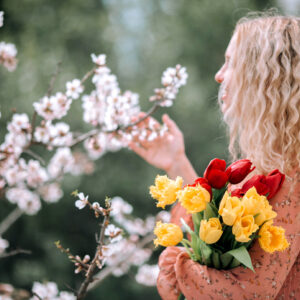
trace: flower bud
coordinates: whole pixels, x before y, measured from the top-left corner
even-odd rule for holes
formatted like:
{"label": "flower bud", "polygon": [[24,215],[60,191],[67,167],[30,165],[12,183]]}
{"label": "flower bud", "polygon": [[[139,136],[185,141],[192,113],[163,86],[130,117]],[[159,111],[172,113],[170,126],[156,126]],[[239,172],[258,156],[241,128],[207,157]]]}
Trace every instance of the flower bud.
{"label": "flower bud", "polygon": [[246,159],[241,159],[243,160],[239,160],[233,163],[228,167],[226,171],[229,178],[229,182],[233,184],[237,184],[244,180],[248,174],[254,170],[255,168],[256,167],[251,168],[252,164],[252,163],[250,160]]}
{"label": "flower bud", "polygon": [[210,244],[216,243],[220,238],[222,234],[223,233],[221,224],[218,218],[211,218],[207,221],[208,220],[203,220],[201,221],[199,235],[200,237],[205,243]]}
{"label": "flower bud", "polygon": [[223,221],[226,225],[231,226],[233,225],[237,218],[242,216],[244,212],[244,207],[241,201],[238,197],[229,197],[228,192],[226,191],[220,203],[219,209],[219,213],[222,217]]}
{"label": "flower bud", "polygon": [[209,183],[213,188],[220,189],[225,185],[228,180],[228,176],[225,171],[226,167],[226,163],[225,160],[223,160],[216,158],[211,161],[206,169],[204,173],[204,177]]}

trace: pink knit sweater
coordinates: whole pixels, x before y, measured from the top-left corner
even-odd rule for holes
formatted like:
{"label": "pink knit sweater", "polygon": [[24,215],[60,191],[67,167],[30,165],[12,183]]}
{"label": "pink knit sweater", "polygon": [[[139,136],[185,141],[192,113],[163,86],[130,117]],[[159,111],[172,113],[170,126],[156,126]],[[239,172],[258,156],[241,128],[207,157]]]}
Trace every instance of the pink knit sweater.
{"label": "pink knit sweater", "polygon": [[[290,246],[286,251],[269,254],[260,248],[258,241],[256,241],[250,251],[255,273],[250,270],[239,267],[229,270],[218,270],[201,265],[191,260],[183,248],[175,247],[169,247],[164,250],[160,257],[159,262],[160,272],[157,283],[158,292],[164,300],[177,300],[180,293],[183,293],[187,300],[226,299],[234,300],[241,299],[274,299],[279,300],[296,299],[300,299],[300,259],[299,255],[300,245],[300,182],[297,182],[293,193],[290,193],[290,183],[286,180],[278,194],[269,202],[278,214],[274,221],[274,225],[281,226],[286,230],[286,236]],[[172,211],[172,222],[179,224],[180,217],[189,218],[182,207],[177,205]]]}

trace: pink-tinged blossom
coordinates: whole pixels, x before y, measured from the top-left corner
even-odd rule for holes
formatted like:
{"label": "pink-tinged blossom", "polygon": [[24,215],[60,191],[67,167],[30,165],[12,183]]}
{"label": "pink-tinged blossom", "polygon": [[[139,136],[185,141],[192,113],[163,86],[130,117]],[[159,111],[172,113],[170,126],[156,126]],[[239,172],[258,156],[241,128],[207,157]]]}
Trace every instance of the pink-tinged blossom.
{"label": "pink-tinged blossom", "polygon": [[158,265],[145,265],[147,264],[143,265],[139,268],[137,273],[135,277],[136,281],[140,284],[147,286],[156,286],[156,284],[159,272],[159,268]]}
{"label": "pink-tinged blossom", "polygon": [[67,124],[63,122],[60,122],[50,127],[50,135],[52,140],[51,141],[51,145],[57,147],[68,146],[72,143],[73,137],[71,132],[70,131],[70,126]]}
{"label": "pink-tinged blossom", "polygon": [[84,146],[87,151],[89,155],[92,159],[97,159],[101,157],[105,152],[106,151],[107,139],[105,134],[104,133],[100,133],[86,140],[85,139]]}
{"label": "pink-tinged blossom", "polygon": [[78,193],[79,200],[75,201],[75,206],[79,209],[83,209],[88,203],[88,196],[86,196],[82,193]]}
{"label": "pink-tinged blossom", "polygon": [[[52,282],[48,282],[43,284],[38,282],[34,282],[32,290],[32,292],[38,295],[40,299],[53,299],[57,296],[58,292],[58,289],[56,283]],[[34,296],[35,297],[31,298],[35,300],[39,298],[35,296]]]}
{"label": "pink-tinged blossom", "polygon": [[14,44],[2,42],[0,42],[0,64],[2,64],[9,72],[14,71],[17,65],[17,61],[16,57],[17,53],[17,50]]}
{"label": "pink-tinged blossom", "polygon": [[14,114],[12,118],[12,121],[8,123],[7,128],[9,132],[16,133],[25,132],[27,133],[31,132],[31,125],[29,121],[29,118],[27,114],[23,113],[24,114]]}
{"label": "pink-tinged blossom", "polygon": [[120,241],[122,238],[122,229],[119,228],[112,224],[110,224],[106,227],[105,231],[105,235],[109,237],[112,244],[113,243]]}
{"label": "pink-tinged blossom", "polygon": [[41,207],[41,203],[38,195],[35,193],[25,188],[21,187],[16,187],[18,188],[12,188],[7,190],[6,193],[6,198],[12,203],[13,203],[17,204],[20,209],[25,213],[29,215],[33,215],[37,213],[40,209]]}
{"label": "pink-tinged blossom", "polygon": [[42,186],[38,189],[38,191],[40,195],[44,200],[45,202],[50,203],[54,203],[59,201],[63,196],[63,192],[59,184],[59,183],[54,182],[54,183],[47,184]]}
{"label": "pink-tinged blossom", "polygon": [[48,167],[48,172],[52,178],[56,178],[66,173],[71,173],[74,165],[74,159],[71,152],[70,148],[66,147],[62,148],[59,148],[51,159],[49,164]]}
{"label": "pink-tinged blossom", "polygon": [[60,292],[59,297],[55,300],[76,300],[76,296],[72,293],[64,291]]}
{"label": "pink-tinged blossom", "polygon": [[129,215],[132,213],[133,209],[133,207],[128,203],[118,196],[111,198],[111,216],[114,217],[118,215],[123,214]]}
{"label": "pink-tinged blossom", "polygon": [[106,56],[105,54],[101,54],[97,56],[93,53],[94,54],[91,54],[92,61],[97,65],[102,66],[106,64]]}
{"label": "pink-tinged blossom", "polygon": [[26,173],[27,171],[26,181],[29,187],[37,188],[39,186],[48,180],[48,175],[45,169],[46,168],[41,167],[40,162],[36,160],[29,160],[28,165],[27,163]]}
{"label": "pink-tinged blossom", "polygon": [[75,79],[71,81],[66,83],[66,94],[67,96],[72,98],[73,99],[78,99],[80,95],[83,91],[84,89],[82,85],[80,80],[79,79]]}
{"label": "pink-tinged blossom", "polygon": [[6,240],[2,238],[1,237],[0,235],[0,256],[3,252],[4,254],[5,249],[9,247],[9,242]]}
{"label": "pink-tinged blossom", "polygon": [[49,97],[45,96],[38,102],[33,103],[33,105],[37,114],[44,118],[47,121],[51,121],[55,119],[60,119],[65,116],[70,108],[70,106],[72,102],[72,100],[68,98],[67,97],[66,95],[61,93],[57,93],[56,95]]}
{"label": "pink-tinged blossom", "polygon": [[178,93],[180,87],[186,84],[188,76],[186,70],[187,69],[178,65],[174,68],[169,68],[165,70],[162,76],[162,83],[164,87],[165,88],[155,89],[155,95],[149,98],[150,101],[160,101],[160,106],[167,107],[172,106],[175,99]]}
{"label": "pink-tinged blossom", "polygon": [[99,212],[103,212],[104,210],[100,205],[98,202],[93,202],[92,206],[94,210],[98,211]]}

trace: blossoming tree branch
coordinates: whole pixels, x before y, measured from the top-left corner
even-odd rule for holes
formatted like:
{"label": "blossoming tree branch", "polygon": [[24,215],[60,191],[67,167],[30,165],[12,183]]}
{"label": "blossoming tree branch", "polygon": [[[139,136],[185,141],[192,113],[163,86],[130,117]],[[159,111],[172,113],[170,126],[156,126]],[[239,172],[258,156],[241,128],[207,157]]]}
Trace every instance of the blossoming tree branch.
{"label": "blossoming tree branch", "polygon": [[[159,127],[148,117],[160,107],[168,107],[172,105],[181,86],[186,85],[187,75],[185,68],[178,65],[174,68],[169,68],[163,73],[162,80],[163,87],[155,90],[155,94],[150,99],[152,106],[147,113],[140,115],[139,95],[130,91],[121,92],[116,76],[112,74],[106,63],[106,56],[91,54],[94,67],[80,79],[74,79],[66,83],[66,90],[53,94],[54,83],[59,72],[57,71],[52,78],[46,95],[34,103],[31,117],[24,113],[14,113],[7,125],[7,132],[0,146],[0,194],[17,207],[0,223],[0,259],[18,253],[18,251],[9,249],[9,242],[1,237],[23,214],[34,215],[42,208],[42,200],[46,203],[57,203],[63,196],[61,184],[65,174],[91,174],[94,170],[93,160],[99,159],[106,151],[116,151],[128,145],[132,139],[151,141],[164,135],[167,129],[164,125]],[[104,208],[97,202],[90,203],[84,193],[74,193],[78,198],[75,204],[79,210],[87,206],[94,212],[96,217],[102,217],[101,230],[97,237],[95,255],[91,262],[88,254],[81,259],[57,242],[57,247],[67,254],[76,267],[75,273],[84,272],[85,279],[78,291],[73,294],[66,292],[59,292],[55,283],[34,283],[31,294],[34,299],[76,299],[83,299],[87,291],[95,286],[110,274],[119,276],[127,272],[132,264],[140,267],[135,279],[142,284],[155,285],[153,274],[158,274],[157,266],[142,265],[150,258],[152,251],[151,247],[145,248],[153,238],[152,232],[156,221],[168,222],[168,213],[163,213],[156,217],[150,216],[144,220],[131,216],[133,207],[118,196],[107,202]],[[79,133],[72,131],[70,124],[61,121],[68,113],[74,101],[81,101],[83,113],[83,121],[91,126],[89,131]],[[0,64],[10,71],[15,69],[17,62],[17,51],[15,45],[0,42]],[[41,146],[53,154],[49,160],[42,157],[34,150]],[[85,84],[90,79],[94,88],[88,93],[84,94]],[[77,148],[82,143],[86,152],[80,152]],[[3,24],[3,12],[0,12],[0,28]],[[8,298],[14,288],[9,287],[6,295]],[[128,253],[120,259],[120,253]],[[111,224],[111,219],[117,225]],[[96,269],[101,270],[97,275]]]}

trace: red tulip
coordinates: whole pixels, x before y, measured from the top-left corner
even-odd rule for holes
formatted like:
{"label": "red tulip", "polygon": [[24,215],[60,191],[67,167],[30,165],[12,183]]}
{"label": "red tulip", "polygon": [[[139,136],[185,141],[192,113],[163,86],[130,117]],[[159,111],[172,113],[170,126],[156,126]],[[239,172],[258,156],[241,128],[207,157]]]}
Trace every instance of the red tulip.
{"label": "red tulip", "polygon": [[207,190],[210,194],[210,195],[212,199],[212,189],[207,180],[203,178],[200,177],[196,179],[194,183],[195,184],[188,185],[186,186],[190,186],[194,187],[198,184],[200,185]]}
{"label": "red tulip", "polygon": [[225,160],[218,159],[216,158],[211,161],[206,169],[204,173],[204,177],[213,188],[220,189],[225,186],[225,185],[228,180],[228,176],[225,171],[226,167],[226,163]]}
{"label": "red tulip", "polygon": [[255,169],[255,167],[251,168],[252,163],[250,160],[246,159],[241,159],[243,160],[239,160],[233,163],[227,168],[226,172],[229,178],[229,182],[233,184],[237,184],[244,180],[247,175]]}
{"label": "red tulip", "polygon": [[236,197],[241,198],[244,194],[241,189],[237,189],[233,190],[230,194],[231,197]]}
{"label": "red tulip", "polygon": [[267,184],[266,177],[265,175],[255,175],[246,182],[244,184],[242,187],[241,191],[244,195],[251,187],[252,189],[253,185],[256,189],[257,193],[261,195],[265,195],[269,192],[269,188]]}
{"label": "red tulip", "polygon": [[281,173],[280,173],[278,169],[275,169],[266,176],[266,182],[269,188],[269,193],[267,197],[269,199],[273,198],[276,193],[278,192],[282,185],[285,179],[285,175]]}

